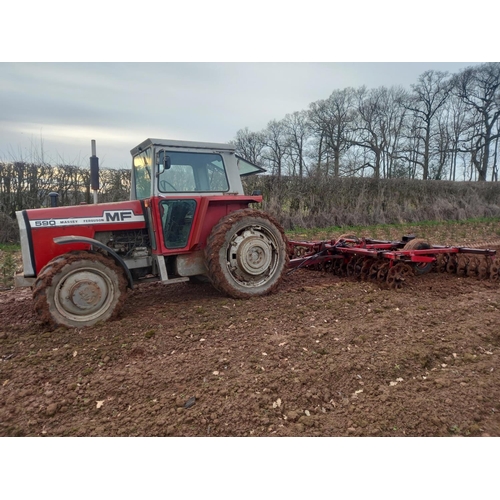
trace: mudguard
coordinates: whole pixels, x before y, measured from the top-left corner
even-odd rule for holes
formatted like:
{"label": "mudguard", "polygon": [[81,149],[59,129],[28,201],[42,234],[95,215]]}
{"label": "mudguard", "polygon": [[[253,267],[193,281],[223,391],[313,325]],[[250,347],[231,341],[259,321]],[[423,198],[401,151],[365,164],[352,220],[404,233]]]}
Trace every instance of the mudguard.
{"label": "mudguard", "polygon": [[83,243],[91,245],[100,248],[104,250],[111,255],[118,265],[122,267],[127,277],[128,285],[129,289],[133,289],[133,279],[131,274],[123,259],[113,250],[106,245],[99,241],[92,238],[85,237],[81,236],[66,236],[62,237],[57,237],[53,239],[54,243],[61,245],[75,243]]}

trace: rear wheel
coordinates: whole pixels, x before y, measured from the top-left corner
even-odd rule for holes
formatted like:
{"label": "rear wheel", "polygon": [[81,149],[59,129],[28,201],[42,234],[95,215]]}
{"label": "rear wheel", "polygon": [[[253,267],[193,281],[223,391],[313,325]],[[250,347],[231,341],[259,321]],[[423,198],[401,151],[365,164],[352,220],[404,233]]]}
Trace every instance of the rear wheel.
{"label": "rear wheel", "polygon": [[[403,250],[417,250],[430,249],[431,245],[423,239],[412,239],[404,246]],[[421,262],[419,263],[414,263],[412,264],[414,271],[416,275],[422,275],[430,272],[433,266],[433,262]]]}
{"label": "rear wheel", "polygon": [[212,283],[217,289],[235,298],[245,298],[267,294],[271,292],[278,286],[283,272],[287,265],[288,261],[284,231],[274,219],[265,213],[249,209],[244,209],[232,213],[222,219],[213,229],[208,239],[205,251],[209,276]]}
{"label": "rear wheel", "polygon": [[42,321],[54,325],[64,325],[70,327],[79,327],[90,326],[100,321],[106,321],[115,317],[118,313],[125,298],[126,292],[126,280],[123,272],[112,259],[98,253],[81,251],[69,253],[58,257],[49,262],[41,271],[33,288],[35,310]]}

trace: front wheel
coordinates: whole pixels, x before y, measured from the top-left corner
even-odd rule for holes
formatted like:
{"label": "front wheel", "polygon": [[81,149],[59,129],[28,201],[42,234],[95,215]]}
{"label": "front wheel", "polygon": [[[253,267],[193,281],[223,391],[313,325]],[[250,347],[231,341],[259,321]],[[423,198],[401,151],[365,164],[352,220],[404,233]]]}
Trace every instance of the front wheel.
{"label": "front wheel", "polygon": [[273,218],[262,212],[249,209],[244,209],[232,213],[223,218],[213,229],[207,241],[205,252],[209,276],[215,288],[234,298],[244,298],[263,295],[270,293],[277,287],[288,262],[286,239],[283,229]]}
{"label": "front wheel", "polygon": [[69,253],[55,258],[44,267],[38,277],[33,288],[33,294],[35,310],[42,322],[54,325],[64,325],[70,327],[81,327],[93,325],[100,321],[106,321],[113,318],[117,315],[125,297],[127,283],[123,272],[112,259],[98,253],[81,251]]}

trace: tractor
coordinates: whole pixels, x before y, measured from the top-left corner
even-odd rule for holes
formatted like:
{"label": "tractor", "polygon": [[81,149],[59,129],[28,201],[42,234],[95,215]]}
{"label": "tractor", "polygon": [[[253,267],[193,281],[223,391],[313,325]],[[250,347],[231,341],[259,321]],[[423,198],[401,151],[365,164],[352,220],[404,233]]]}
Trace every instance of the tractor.
{"label": "tractor", "polygon": [[262,168],[237,155],[234,146],[225,144],[153,139],[147,139],[132,150],[131,192],[129,201],[51,207],[18,211],[16,215],[20,231],[23,266],[23,272],[16,275],[16,286],[32,286],[35,312],[42,321],[49,324],[80,328],[116,318],[124,301],[127,290],[142,282],[157,281],[167,284],[185,281],[210,282],[218,290],[234,298],[245,298],[267,294],[275,290],[288,264],[289,256],[285,234],[278,222],[263,212],[250,207],[263,201],[258,191],[249,196],[244,194],[241,177],[262,172]]}

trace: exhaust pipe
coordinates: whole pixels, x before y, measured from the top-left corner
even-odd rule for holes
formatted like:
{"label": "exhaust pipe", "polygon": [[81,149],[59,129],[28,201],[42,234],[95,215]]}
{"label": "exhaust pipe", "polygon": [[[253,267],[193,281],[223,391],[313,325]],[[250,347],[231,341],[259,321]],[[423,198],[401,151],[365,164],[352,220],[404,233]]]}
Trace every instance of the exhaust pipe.
{"label": "exhaust pipe", "polygon": [[91,188],[93,191],[93,203],[97,205],[98,201],[97,195],[99,188],[99,159],[96,155],[96,141],[91,139],[91,145],[92,155],[90,158],[90,166]]}

